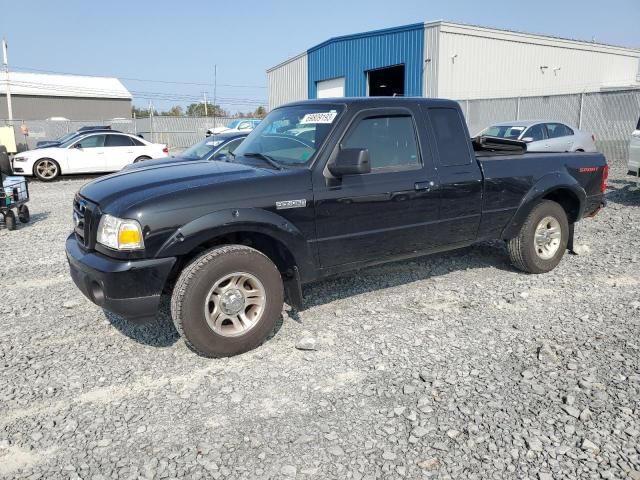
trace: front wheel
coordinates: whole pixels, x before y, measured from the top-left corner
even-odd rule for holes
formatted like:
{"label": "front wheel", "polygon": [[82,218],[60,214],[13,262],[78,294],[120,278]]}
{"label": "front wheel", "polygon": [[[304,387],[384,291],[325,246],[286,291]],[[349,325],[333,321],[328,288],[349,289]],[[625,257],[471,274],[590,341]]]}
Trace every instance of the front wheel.
{"label": "front wheel", "polygon": [[16,219],[14,214],[12,210],[7,210],[4,215],[5,225],[7,229],[7,230],[12,231],[16,229]]}
{"label": "front wheel", "polygon": [[273,330],[281,314],[283,303],[283,284],[279,271],[270,259],[255,249],[240,245],[228,245],[211,249],[196,257],[181,273],[172,294],[171,311],[174,324],[187,345],[198,354],[208,357],[226,357],[246,352],[260,345]]}
{"label": "front wheel", "polygon": [[34,175],[41,181],[50,181],[56,179],[60,174],[60,168],[57,162],[52,159],[45,158],[39,160],[34,164],[33,171]]}
{"label": "front wheel", "polygon": [[560,262],[567,248],[569,233],[569,227],[566,213],[560,204],[552,201],[544,200],[534,207],[515,238],[509,240],[507,246],[511,261],[516,268],[529,273],[545,273],[554,269]]}
{"label": "front wheel", "polygon": [[138,163],[142,161],[150,160],[151,158],[152,157],[144,156],[140,156],[135,159],[133,163]]}

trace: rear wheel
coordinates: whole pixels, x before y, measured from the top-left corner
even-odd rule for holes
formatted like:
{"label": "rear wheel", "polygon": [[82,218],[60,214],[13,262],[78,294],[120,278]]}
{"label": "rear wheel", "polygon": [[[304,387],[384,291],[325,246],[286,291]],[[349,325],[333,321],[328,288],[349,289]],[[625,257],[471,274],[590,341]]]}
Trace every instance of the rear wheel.
{"label": "rear wheel", "polygon": [[230,245],[214,248],[201,254],[182,271],[172,294],[171,311],[175,326],[189,347],[199,354],[208,357],[224,357],[243,353],[256,347],[272,332],[281,314],[283,302],[283,285],[279,271],[270,259],[255,249],[239,245]]}
{"label": "rear wheel", "polygon": [[35,164],[34,163],[33,172],[36,177],[42,181],[50,181],[56,179],[60,174],[60,168],[58,164],[55,160],[47,158],[38,160]]}
{"label": "rear wheel", "polygon": [[18,219],[19,219],[21,223],[28,223],[30,219],[30,213],[28,208],[26,205],[22,205],[18,207]]}
{"label": "rear wheel", "polygon": [[137,163],[142,161],[149,160],[152,158],[148,156],[141,156],[137,158],[136,158],[133,163]]}
{"label": "rear wheel", "polygon": [[531,273],[545,273],[552,270],[558,265],[566,250],[569,236],[569,227],[566,213],[560,205],[552,201],[544,200],[533,208],[516,237],[508,241],[507,246],[511,261],[516,268]]}

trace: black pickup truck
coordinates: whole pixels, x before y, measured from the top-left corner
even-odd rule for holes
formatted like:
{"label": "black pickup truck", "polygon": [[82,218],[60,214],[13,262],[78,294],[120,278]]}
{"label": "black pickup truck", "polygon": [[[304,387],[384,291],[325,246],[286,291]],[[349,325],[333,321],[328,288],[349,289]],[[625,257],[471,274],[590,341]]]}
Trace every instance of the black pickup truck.
{"label": "black pickup truck", "polygon": [[302,308],[302,285],[334,274],[370,265],[458,248],[489,239],[504,239],[513,266],[530,274],[553,270],[572,243],[574,224],[586,216],[594,216],[603,205],[608,171],[604,155],[588,153],[526,153],[525,144],[488,138],[470,139],[459,105],[449,100],[414,98],[319,99],[291,104],[273,110],[226,161],[198,161],[173,164],[170,159],[147,161],[138,168],[97,179],[83,186],[75,198],[73,207],[75,228],[65,244],[73,281],[88,298],[105,309],[131,319],[155,316],[162,291],[171,293],[171,313],[177,329],[191,348],[204,356],[228,356],[251,350],[267,337],[280,317],[285,296],[291,305]]}

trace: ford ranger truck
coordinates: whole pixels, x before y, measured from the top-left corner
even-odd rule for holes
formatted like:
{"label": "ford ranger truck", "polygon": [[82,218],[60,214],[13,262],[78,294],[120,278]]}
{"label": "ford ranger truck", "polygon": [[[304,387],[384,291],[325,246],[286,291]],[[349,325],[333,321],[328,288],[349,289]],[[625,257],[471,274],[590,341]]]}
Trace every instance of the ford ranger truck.
{"label": "ford ranger truck", "polygon": [[281,315],[284,298],[297,309],[303,306],[302,286],[329,276],[367,266],[460,248],[487,240],[502,239],[514,268],[537,275],[555,269],[572,242],[574,225],[585,217],[594,216],[603,206],[609,168],[602,153],[527,153],[524,143],[488,137],[470,138],[459,104],[450,100],[419,98],[342,98],[297,102],[274,109],[233,153],[223,160],[172,163],[171,159],[149,160],[140,168],[99,178],[81,187],[73,203],[74,230],[65,243],[72,279],[85,296],[106,310],[132,320],[155,317],[163,291],[171,295],[171,314],[177,330],[191,349],[207,357],[233,356],[258,346],[271,333]]}

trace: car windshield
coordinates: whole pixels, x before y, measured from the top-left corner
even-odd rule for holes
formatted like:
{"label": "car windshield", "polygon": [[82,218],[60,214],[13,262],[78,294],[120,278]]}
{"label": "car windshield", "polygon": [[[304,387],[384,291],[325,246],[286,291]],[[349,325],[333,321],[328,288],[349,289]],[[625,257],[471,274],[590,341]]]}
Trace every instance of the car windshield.
{"label": "car windshield", "polygon": [[526,127],[524,126],[497,125],[486,128],[480,135],[489,136],[502,138],[509,139],[518,139],[521,134],[522,134]]}
{"label": "car windshield", "polygon": [[209,136],[204,139],[196,144],[188,148],[182,152],[181,157],[194,160],[198,160],[203,159],[207,157],[224,142],[224,139],[214,136]]}
{"label": "car windshield", "polygon": [[227,124],[227,128],[231,129],[235,129],[238,125],[240,122],[240,120],[233,120]]}
{"label": "car windshield", "polygon": [[267,156],[281,166],[305,165],[311,162],[317,150],[321,146],[344,107],[334,104],[308,104],[279,108],[274,110],[258,125],[241,145],[234,152],[236,157],[246,156],[250,157]]}
{"label": "car windshield", "polygon": [[56,140],[55,141],[60,143],[64,143],[78,134],[77,132],[70,132],[60,137]]}

